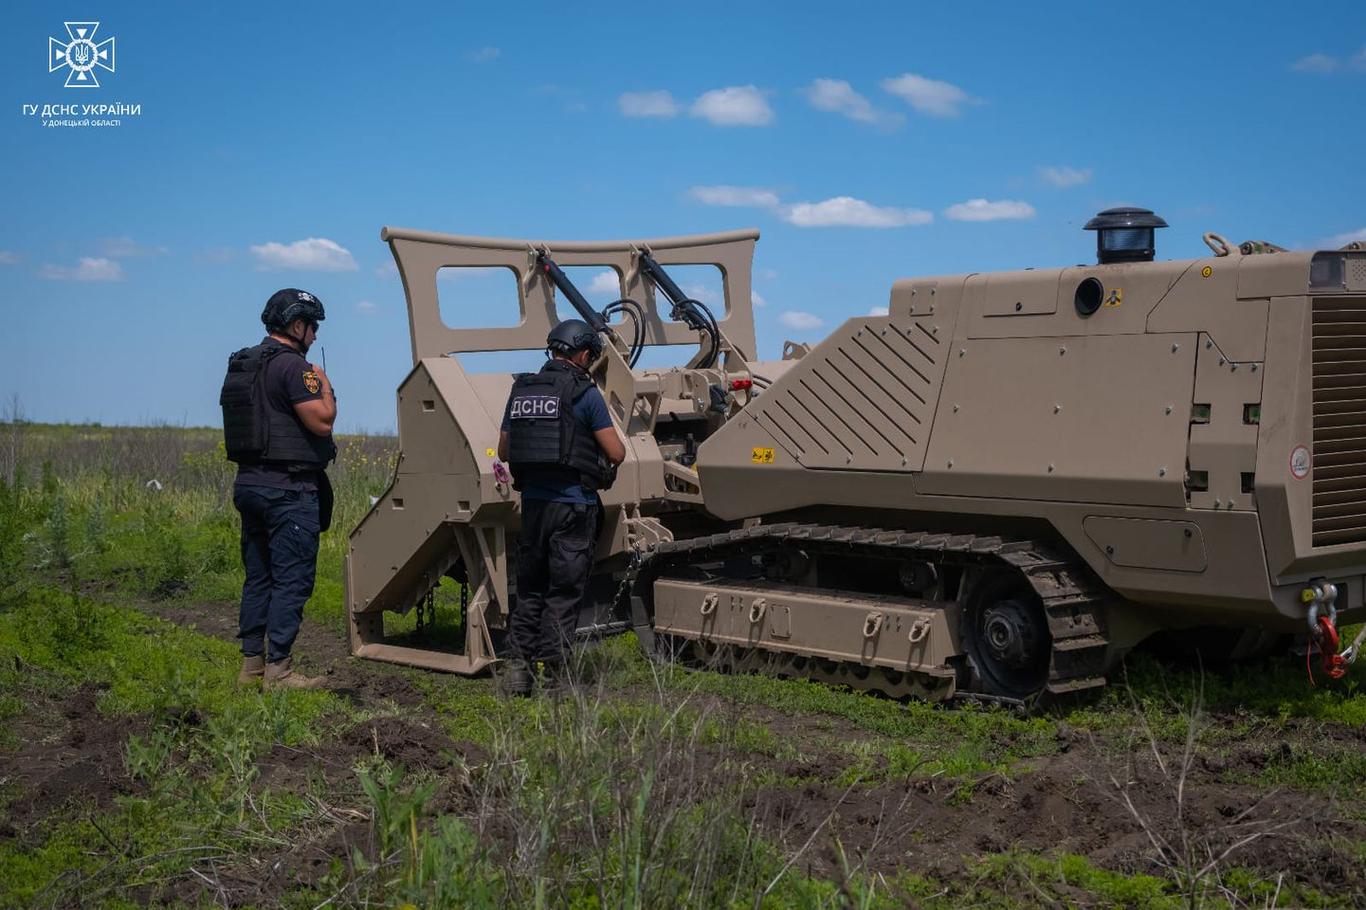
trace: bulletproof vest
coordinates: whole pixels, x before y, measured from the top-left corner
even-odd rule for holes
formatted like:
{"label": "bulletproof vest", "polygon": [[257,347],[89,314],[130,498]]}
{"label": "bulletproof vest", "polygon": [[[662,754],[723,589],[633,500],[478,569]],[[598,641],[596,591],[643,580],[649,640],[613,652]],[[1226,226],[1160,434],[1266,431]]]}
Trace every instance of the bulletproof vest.
{"label": "bulletproof vest", "polygon": [[509,464],[513,477],[513,488],[520,491],[530,484],[580,483],[591,491],[609,487],[615,474],[589,429],[583,426],[573,413],[573,404],[594,385],[588,375],[569,362],[551,359],[536,373],[520,374],[514,382],[509,402]]}
{"label": "bulletproof vest", "polygon": [[266,388],[266,366],[274,357],[292,350],[279,342],[269,339],[261,344],[240,350],[230,356],[220,398],[223,415],[226,454],[229,460],[243,464],[263,464],[293,472],[321,470],[336,456],[336,446],[330,438],[320,437],[308,431],[292,408],[283,413],[272,404]]}

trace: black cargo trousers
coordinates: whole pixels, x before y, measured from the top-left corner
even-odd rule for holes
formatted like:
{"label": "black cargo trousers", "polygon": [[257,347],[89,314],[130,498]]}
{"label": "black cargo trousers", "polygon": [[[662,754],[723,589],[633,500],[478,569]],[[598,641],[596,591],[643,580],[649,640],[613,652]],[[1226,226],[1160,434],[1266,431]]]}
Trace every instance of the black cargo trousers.
{"label": "black cargo trousers", "polygon": [[558,665],[566,663],[592,567],[602,508],[600,504],[571,503],[537,499],[524,499],[522,505],[522,524],[518,546],[517,597],[509,619],[511,657],[527,661],[539,660]]}

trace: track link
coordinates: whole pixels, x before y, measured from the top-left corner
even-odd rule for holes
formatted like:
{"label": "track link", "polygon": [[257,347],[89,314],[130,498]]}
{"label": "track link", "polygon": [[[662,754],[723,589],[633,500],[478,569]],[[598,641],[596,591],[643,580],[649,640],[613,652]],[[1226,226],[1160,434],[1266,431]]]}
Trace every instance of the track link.
{"label": "track link", "polygon": [[630,619],[642,643],[651,653],[678,655],[685,643],[703,663],[731,670],[756,670],[782,676],[796,676],[904,697],[939,700],[955,696],[1010,701],[1014,700],[922,673],[897,671],[851,661],[831,661],[797,654],[737,648],[693,639],[657,641],[653,625],[653,587],[655,580],[698,564],[758,555],[798,541],[805,552],[828,556],[871,556],[895,559],[918,559],[938,565],[976,566],[1009,570],[1028,584],[1042,603],[1051,638],[1049,669],[1043,692],[1056,696],[1104,686],[1108,644],[1104,625],[1105,606],[1114,596],[1081,562],[1047,542],[984,536],[850,526],[783,523],[746,528],[700,537],[658,543],[643,553],[630,592]]}

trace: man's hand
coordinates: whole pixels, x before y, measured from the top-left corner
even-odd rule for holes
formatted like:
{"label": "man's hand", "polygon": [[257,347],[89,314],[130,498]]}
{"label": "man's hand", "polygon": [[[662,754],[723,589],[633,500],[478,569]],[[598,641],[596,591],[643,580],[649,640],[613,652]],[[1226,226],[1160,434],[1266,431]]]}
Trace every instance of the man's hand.
{"label": "man's hand", "polygon": [[315,373],[319,380],[321,385],[321,392],[324,398],[335,401],[335,395],[330,380],[325,373],[322,367],[315,364],[310,363],[310,369]]}

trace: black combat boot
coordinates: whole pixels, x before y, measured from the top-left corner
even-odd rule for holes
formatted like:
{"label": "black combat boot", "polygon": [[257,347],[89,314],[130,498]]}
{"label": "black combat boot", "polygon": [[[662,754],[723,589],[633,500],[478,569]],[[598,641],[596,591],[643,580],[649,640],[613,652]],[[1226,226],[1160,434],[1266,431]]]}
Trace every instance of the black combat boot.
{"label": "black combat boot", "polygon": [[518,659],[509,659],[505,663],[500,675],[503,694],[514,697],[525,697],[531,694],[534,683],[534,678],[526,661]]}

